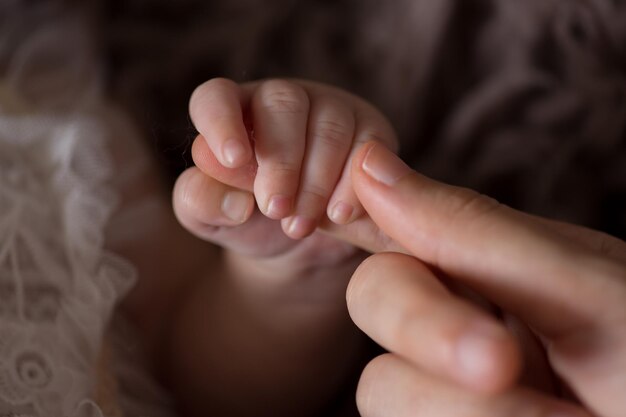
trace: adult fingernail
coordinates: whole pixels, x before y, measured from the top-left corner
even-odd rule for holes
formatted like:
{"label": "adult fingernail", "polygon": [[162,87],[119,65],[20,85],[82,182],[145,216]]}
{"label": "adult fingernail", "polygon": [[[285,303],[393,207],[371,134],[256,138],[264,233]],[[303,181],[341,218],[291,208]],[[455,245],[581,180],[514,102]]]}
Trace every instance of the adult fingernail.
{"label": "adult fingernail", "polygon": [[229,139],[223,144],[222,149],[222,158],[227,167],[235,167],[246,162],[245,158],[247,154],[247,150],[241,142],[235,139]]}
{"label": "adult fingernail", "polygon": [[465,332],[458,340],[456,351],[456,355],[457,365],[463,373],[465,378],[468,382],[475,381],[484,381],[494,377],[500,364],[496,363],[501,343],[507,338],[506,331],[490,324],[481,323],[468,328]]}
{"label": "adult fingernail", "polygon": [[288,196],[280,195],[273,195],[269,200],[266,212],[266,216],[275,219],[280,219],[286,216],[290,213],[291,209],[291,200]]}
{"label": "adult fingernail", "polygon": [[241,191],[228,191],[225,195],[222,201],[221,208],[222,213],[229,219],[238,224],[245,222],[249,216],[249,212],[251,207],[251,200],[252,196],[248,193]]}
{"label": "adult fingernail", "polygon": [[368,151],[362,163],[362,167],[365,173],[377,181],[389,186],[394,185],[397,181],[411,172],[411,168],[406,165],[401,159],[383,146],[379,144],[374,144]]}
{"label": "adult fingernail", "polygon": [[352,216],[355,208],[351,205],[341,201],[336,203],[330,211],[329,216],[330,220],[337,224],[345,224],[349,222]]}

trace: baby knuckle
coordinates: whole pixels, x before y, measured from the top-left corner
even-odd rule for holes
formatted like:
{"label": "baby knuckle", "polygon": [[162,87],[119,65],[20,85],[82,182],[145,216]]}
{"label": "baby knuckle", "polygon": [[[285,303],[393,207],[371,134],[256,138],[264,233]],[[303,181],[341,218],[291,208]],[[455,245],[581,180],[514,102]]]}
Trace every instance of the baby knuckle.
{"label": "baby knuckle", "polygon": [[342,150],[347,147],[351,139],[351,128],[346,124],[335,120],[325,119],[317,122],[314,135],[316,140],[318,140],[325,145],[337,150]]}
{"label": "baby knuckle", "polygon": [[298,178],[300,173],[300,167],[296,164],[286,159],[280,159],[271,161],[268,165],[266,172],[267,173],[272,176],[278,175],[283,176],[290,178]]}
{"label": "baby knuckle", "polygon": [[373,141],[384,144],[390,147],[392,150],[397,148],[397,144],[396,142],[395,135],[383,129],[379,129],[374,127],[363,128],[357,135],[359,142],[366,142]]}
{"label": "baby knuckle", "polygon": [[260,87],[261,105],[269,111],[276,113],[296,114],[308,111],[309,103],[308,97],[305,90],[299,86],[293,83],[281,80],[271,80],[266,82]]}
{"label": "baby knuckle", "polygon": [[324,205],[327,201],[331,191],[329,188],[320,185],[314,184],[307,184],[302,187],[302,196],[306,196],[306,198],[310,203],[318,205]]}

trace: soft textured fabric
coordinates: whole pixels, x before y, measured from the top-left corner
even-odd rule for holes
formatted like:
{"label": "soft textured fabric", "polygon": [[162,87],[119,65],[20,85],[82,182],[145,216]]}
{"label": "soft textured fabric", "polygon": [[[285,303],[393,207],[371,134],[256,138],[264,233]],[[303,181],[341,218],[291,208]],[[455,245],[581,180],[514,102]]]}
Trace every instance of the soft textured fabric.
{"label": "soft textured fabric", "polygon": [[623,238],[626,234],[626,2],[615,0],[334,0],[183,0],[6,0],[0,2],[0,415],[41,416],[169,416],[171,404],[165,394],[144,374],[131,326],[113,312],[133,281],[134,267],[107,250],[104,231],[115,209],[117,194],[113,184],[108,144],[129,137],[119,132],[119,116],[108,99],[113,97],[144,129],[144,137],[173,176],[191,162],[187,150],[194,133],[187,116],[187,100],[194,86],[214,76],[226,76],[241,81],[267,77],[290,76],[319,80],[346,88],[370,100],[387,114],[401,136],[403,157],[420,170],[438,178],[479,189],[521,209],[602,228]]}
{"label": "soft textured fabric", "polygon": [[242,81],[266,77],[289,76],[315,79],[344,87],[372,101],[388,115],[402,139],[402,155],[421,171],[447,181],[479,189],[517,208],[598,228],[626,237],[626,2],[610,0],[345,0],[329,1],[271,0],[205,1],[129,0],[109,3],[103,15],[103,43],[108,60],[110,89],[150,131],[149,138],[175,174],[191,159],[184,153],[194,132],[186,116],[186,103],[194,86],[214,76],[226,76]]}
{"label": "soft textured fabric", "polygon": [[13,14],[1,13],[0,54],[2,65],[0,76],[0,416],[39,417],[97,417],[138,416],[165,417],[171,415],[171,402],[142,366],[145,360],[131,325],[115,313],[117,305],[137,279],[134,265],[107,249],[108,224],[117,211],[119,192],[114,186],[140,167],[142,160],[136,158],[126,167],[115,166],[110,152],[114,144],[140,140],[125,128],[124,118],[104,97],[94,38],[75,34],[89,35],[89,15],[43,3],[37,7],[12,9]]}

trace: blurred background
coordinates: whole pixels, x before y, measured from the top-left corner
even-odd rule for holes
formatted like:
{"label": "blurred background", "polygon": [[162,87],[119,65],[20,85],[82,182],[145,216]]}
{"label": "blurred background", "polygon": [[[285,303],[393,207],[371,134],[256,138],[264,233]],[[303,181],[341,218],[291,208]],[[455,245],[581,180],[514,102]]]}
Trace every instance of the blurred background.
{"label": "blurred background", "polygon": [[340,86],[370,100],[389,117],[402,139],[402,156],[420,171],[445,181],[478,189],[516,208],[605,230],[621,238],[626,238],[626,2],[614,0],[305,0],[1,0],[0,5],[0,94],[19,94],[23,105],[65,111],[79,98],[97,91],[123,107],[141,128],[153,152],[163,164],[164,180],[171,184],[177,173],[192,162],[188,150],[195,133],[187,115],[187,101],[195,86],[217,75],[241,81],[270,77],[294,77],[314,79]]}

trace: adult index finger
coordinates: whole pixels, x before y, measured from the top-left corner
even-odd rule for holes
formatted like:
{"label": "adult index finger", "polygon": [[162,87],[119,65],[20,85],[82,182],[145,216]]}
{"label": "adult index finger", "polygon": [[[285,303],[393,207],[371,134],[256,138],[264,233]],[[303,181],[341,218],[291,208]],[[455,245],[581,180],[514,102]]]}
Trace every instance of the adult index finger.
{"label": "adult index finger", "polygon": [[614,311],[616,305],[620,305],[626,291],[623,265],[571,241],[529,217],[470,190],[439,183],[415,173],[394,155],[378,144],[367,144],[355,158],[352,167],[352,176],[356,192],[371,218],[389,237],[400,244],[410,253],[471,287],[512,312],[522,317],[546,335],[555,337],[622,313]]}

